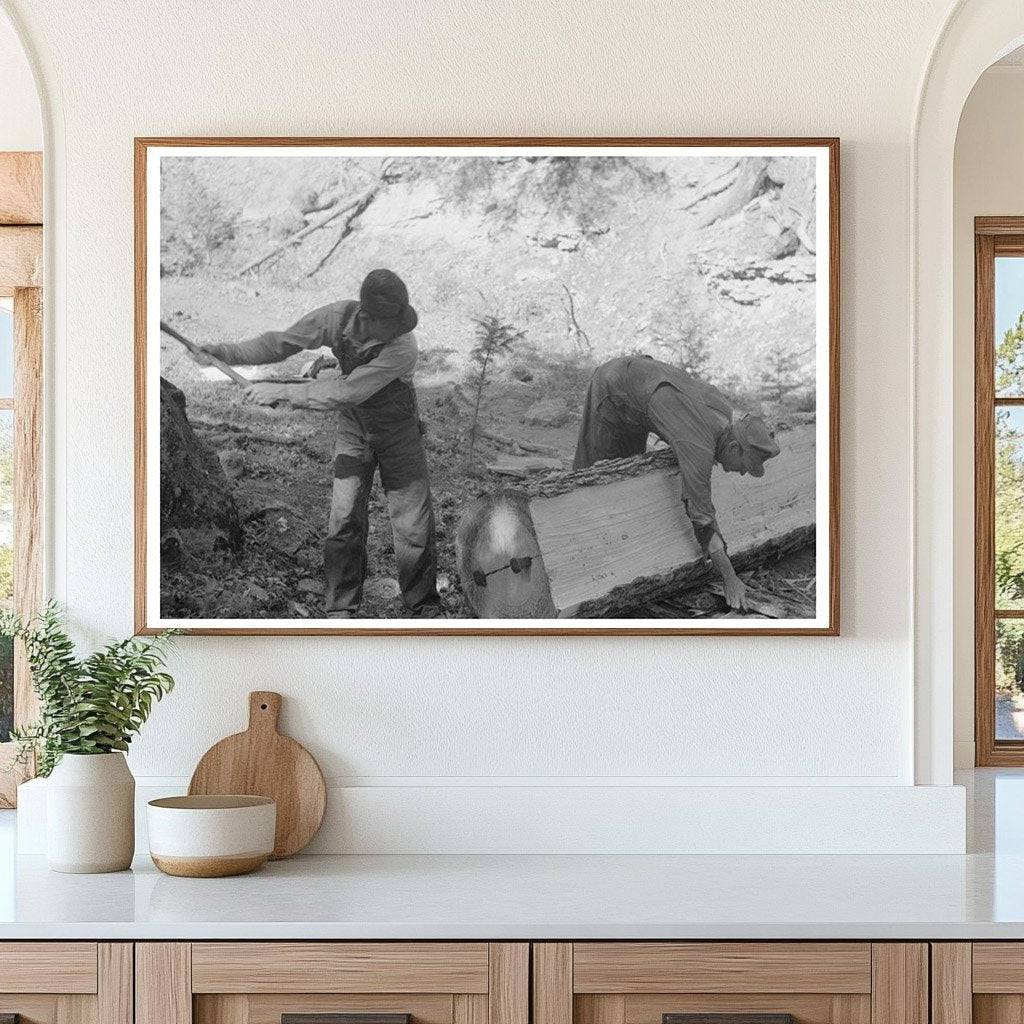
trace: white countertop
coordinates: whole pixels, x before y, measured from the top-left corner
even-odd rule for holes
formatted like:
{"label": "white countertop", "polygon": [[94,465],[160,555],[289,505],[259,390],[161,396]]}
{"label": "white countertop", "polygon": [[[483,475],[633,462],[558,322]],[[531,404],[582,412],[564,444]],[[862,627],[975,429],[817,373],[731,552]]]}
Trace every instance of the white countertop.
{"label": "white countertop", "polygon": [[13,812],[0,812],[0,939],[430,939],[1024,939],[1024,772],[972,772],[968,777],[971,853],[959,856],[311,856],[270,864],[257,874],[233,879],[189,880],[162,876],[146,858],[138,857],[133,871],[109,875],[61,875],[48,871],[43,857],[15,857]]}
{"label": "white countertop", "polygon": [[165,876],[141,860],[134,871],[102,876],[72,876],[49,873],[41,857],[20,858],[13,873],[0,882],[0,938],[185,939],[622,939],[863,938],[894,939],[1024,938],[1024,856],[973,855],[876,857],[532,856],[399,856],[303,857],[272,864],[252,876],[218,880],[186,880]]}

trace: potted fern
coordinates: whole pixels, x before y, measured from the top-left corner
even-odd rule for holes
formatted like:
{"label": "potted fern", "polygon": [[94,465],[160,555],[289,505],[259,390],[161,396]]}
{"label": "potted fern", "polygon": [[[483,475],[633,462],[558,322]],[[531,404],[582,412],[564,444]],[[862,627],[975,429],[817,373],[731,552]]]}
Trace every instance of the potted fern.
{"label": "potted fern", "polygon": [[151,638],[133,638],[111,643],[80,659],[53,603],[36,617],[24,623],[10,611],[0,615],[0,633],[23,642],[33,686],[39,700],[39,720],[12,733],[22,764],[34,757],[37,774],[47,778],[47,859],[52,871],[90,873],[125,870],[134,856],[134,781],[124,757],[133,736],[150,716],[153,705],[173,688],[173,678],[162,670],[171,632]]}

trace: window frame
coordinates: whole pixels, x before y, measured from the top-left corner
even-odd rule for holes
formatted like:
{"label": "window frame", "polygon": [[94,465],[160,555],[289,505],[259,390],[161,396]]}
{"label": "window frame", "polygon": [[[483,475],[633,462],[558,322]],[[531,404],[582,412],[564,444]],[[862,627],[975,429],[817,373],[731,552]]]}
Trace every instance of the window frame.
{"label": "window frame", "polygon": [[1024,609],[997,609],[995,605],[995,419],[997,407],[1024,407],[1024,397],[997,398],[995,384],[995,260],[1001,256],[1024,257],[1024,217],[976,217],[975,223],[975,762],[978,767],[1024,766],[1024,740],[998,740],[995,728],[996,687],[996,630],[998,620],[1024,621]]}
{"label": "window frame", "polygon": [[[38,153],[0,152],[0,297],[13,298],[14,328],[14,400],[0,405],[14,408],[14,509],[14,608],[21,617],[29,617],[41,608],[43,588],[42,500],[43,334],[42,269],[43,243],[42,214],[42,155]],[[37,705],[22,645],[16,644],[14,662],[14,725],[25,725],[36,717]],[[15,745],[0,742],[0,807],[15,807],[18,784],[34,774],[34,765],[11,767]]]}

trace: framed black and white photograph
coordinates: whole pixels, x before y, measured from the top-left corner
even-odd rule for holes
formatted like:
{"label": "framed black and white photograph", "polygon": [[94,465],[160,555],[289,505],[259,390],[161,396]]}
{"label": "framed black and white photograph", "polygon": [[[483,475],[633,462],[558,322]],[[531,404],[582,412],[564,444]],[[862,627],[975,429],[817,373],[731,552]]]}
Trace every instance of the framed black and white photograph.
{"label": "framed black and white photograph", "polygon": [[474,634],[834,634],[838,632],[838,139],[172,139],[136,140],[136,619],[140,633],[173,627],[204,633]]}

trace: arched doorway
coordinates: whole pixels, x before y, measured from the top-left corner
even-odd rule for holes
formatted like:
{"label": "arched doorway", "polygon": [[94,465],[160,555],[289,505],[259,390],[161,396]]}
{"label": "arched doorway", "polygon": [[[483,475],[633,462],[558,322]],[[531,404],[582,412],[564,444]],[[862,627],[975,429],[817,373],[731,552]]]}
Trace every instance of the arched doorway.
{"label": "arched doorway", "polygon": [[[42,592],[41,463],[42,357],[42,173],[43,125],[41,105],[33,74],[19,36],[9,18],[0,10],[0,125],[0,604],[25,616],[37,610]],[[5,764],[0,770],[0,807],[14,803],[14,787],[23,772],[10,769],[13,751],[7,742],[13,725],[27,724],[33,706],[26,662],[8,637],[0,645],[0,750]]]}
{"label": "arched doorway", "polygon": [[1024,42],[1024,6],[1017,0],[962,0],[952,10],[940,34],[923,77],[911,139],[911,176],[913,192],[909,229],[914,260],[910,326],[914,346],[915,508],[914,568],[915,778],[919,784],[950,784],[953,769],[954,597],[955,490],[952,459],[957,425],[953,416],[954,338],[953,210],[954,206],[953,160],[957,131],[963,108],[979,76],[1000,56]]}

